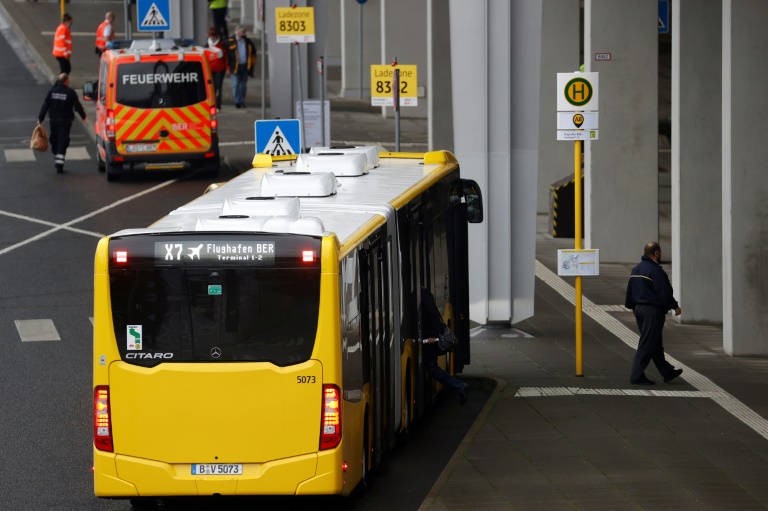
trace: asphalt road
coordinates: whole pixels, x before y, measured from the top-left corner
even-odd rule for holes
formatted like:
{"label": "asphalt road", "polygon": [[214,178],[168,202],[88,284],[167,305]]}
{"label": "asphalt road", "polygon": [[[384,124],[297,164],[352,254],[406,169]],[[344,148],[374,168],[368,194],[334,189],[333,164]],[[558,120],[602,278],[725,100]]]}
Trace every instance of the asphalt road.
{"label": "asphalt road", "polygon": [[[128,501],[100,501],[93,496],[91,471],[92,405],[91,370],[93,291],[93,258],[98,238],[124,228],[147,226],[171,210],[201,194],[209,182],[195,177],[151,175],[110,183],[96,170],[93,142],[83,124],[74,122],[65,173],[55,174],[52,153],[34,153],[27,148],[39,109],[49,86],[35,79],[4,38],[0,36],[0,54],[4,55],[0,86],[3,109],[0,124],[0,355],[0,508],[11,511],[66,510],[129,510]],[[460,408],[454,395],[443,396],[427,416],[416,422],[410,442],[391,453],[373,477],[373,487],[363,499],[210,499],[166,502],[165,509],[191,509],[300,508],[331,504],[341,509],[418,509],[490,394],[479,382],[473,382],[474,390],[467,406]],[[222,180],[250,167],[252,128],[251,122],[221,126],[222,151],[230,165],[222,170]]]}

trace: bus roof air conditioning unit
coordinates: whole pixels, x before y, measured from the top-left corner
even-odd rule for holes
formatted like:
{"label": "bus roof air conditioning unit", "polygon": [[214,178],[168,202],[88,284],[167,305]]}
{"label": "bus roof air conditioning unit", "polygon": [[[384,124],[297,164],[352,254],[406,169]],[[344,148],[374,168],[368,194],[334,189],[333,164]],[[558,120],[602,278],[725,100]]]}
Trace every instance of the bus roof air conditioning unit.
{"label": "bus roof air conditioning unit", "polygon": [[326,197],[336,194],[338,184],[333,173],[327,172],[310,174],[302,172],[289,172],[285,173],[264,174],[261,183],[261,196],[266,197]]}
{"label": "bus roof air conditioning unit", "polygon": [[225,199],[224,203],[221,209],[221,215],[227,216],[232,215],[262,216],[271,217],[282,216],[287,217],[298,218],[300,207],[299,199],[295,198],[255,197],[248,197],[241,199]]}
{"label": "bus roof air conditioning unit", "polygon": [[312,147],[310,150],[310,154],[355,154],[362,153],[366,155],[367,165],[368,170],[379,166],[379,159],[378,148],[375,146],[365,146],[337,145],[339,146],[321,147]]}
{"label": "bus roof air conditioning unit", "polygon": [[366,155],[362,153],[352,153],[348,154],[340,153],[323,153],[321,154],[304,154],[298,155],[296,162],[296,171],[313,173],[322,172],[331,172],[338,177],[356,177],[368,173],[367,160]]}

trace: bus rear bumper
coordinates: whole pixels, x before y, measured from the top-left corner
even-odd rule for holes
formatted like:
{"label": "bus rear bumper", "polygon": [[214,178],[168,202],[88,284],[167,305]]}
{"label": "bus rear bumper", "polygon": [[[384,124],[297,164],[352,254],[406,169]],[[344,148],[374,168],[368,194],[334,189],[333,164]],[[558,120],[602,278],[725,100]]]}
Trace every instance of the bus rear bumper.
{"label": "bus rear bumper", "polygon": [[230,495],[284,495],[307,494],[341,494],[343,489],[339,448],[328,452],[308,454],[265,463],[244,463],[242,476],[200,476],[191,474],[191,464],[172,464],[94,451],[94,490],[97,497],[116,498]]}

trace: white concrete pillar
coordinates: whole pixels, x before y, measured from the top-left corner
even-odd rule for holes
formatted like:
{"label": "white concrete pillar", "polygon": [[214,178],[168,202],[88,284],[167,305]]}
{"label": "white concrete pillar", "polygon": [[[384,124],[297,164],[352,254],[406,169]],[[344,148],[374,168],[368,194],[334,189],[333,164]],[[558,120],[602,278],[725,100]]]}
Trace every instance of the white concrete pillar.
{"label": "white concrete pillar", "polygon": [[485,204],[485,222],[469,228],[470,282],[470,316],[479,322],[517,322],[532,315],[535,267],[536,191],[538,158],[541,33],[542,5],[540,0],[490,0],[478,1],[450,0],[450,10],[455,152],[464,176],[476,180],[483,191]]}
{"label": "white concrete pillar", "polygon": [[[599,249],[601,262],[634,262],[639,260],[644,244],[658,237],[658,0],[584,0],[585,31],[585,71],[599,72],[599,140],[585,142],[585,247]],[[594,53],[611,53],[611,61],[594,61]]]}
{"label": "white concrete pillar", "polygon": [[768,116],[768,96],[765,91],[768,80],[768,33],[765,29],[765,22],[768,18],[768,3],[763,0],[723,0],[722,51],[723,60],[722,77],[722,158],[723,184],[722,207],[723,231],[723,338],[725,351],[732,355],[768,355],[768,180],[765,176],[765,167],[768,160],[768,147],[763,126]]}
{"label": "white concrete pillar", "polygon": [[541,92],[539,114],[539,154],[537,196],[537,211],[542,214],[549,211],[549,185],[574,173],[573,143],[556,141],[556,73],[574,72],[579,70],[580,16],[579,0],[542,0],[541,63]]}
{"label": "white concrete pillar", "polygon": [[722,96],[722,52],[721,43],[722,21],[722,0],[676,0],[672,5],[672,245],[672,278],[676,296],[684,311],[678,320],[684,323],[723,323],[722,282],[722,190],[721,123],[714,115],[720,111]]}

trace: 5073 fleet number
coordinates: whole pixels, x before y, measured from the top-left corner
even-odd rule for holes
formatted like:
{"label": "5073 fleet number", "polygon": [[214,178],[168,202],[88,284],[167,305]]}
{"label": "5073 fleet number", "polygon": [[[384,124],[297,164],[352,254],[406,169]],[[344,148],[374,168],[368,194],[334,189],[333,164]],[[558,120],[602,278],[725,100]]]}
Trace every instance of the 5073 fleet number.
{"label": "5073 fleet number", "polygon": [[302,384],[312,384],[316,383],[316,377],[314,376],[297,376],[297,383]]}

